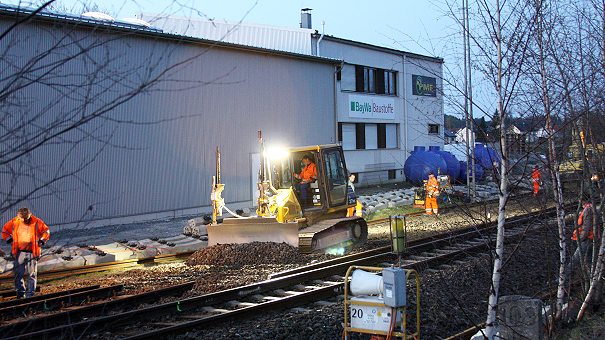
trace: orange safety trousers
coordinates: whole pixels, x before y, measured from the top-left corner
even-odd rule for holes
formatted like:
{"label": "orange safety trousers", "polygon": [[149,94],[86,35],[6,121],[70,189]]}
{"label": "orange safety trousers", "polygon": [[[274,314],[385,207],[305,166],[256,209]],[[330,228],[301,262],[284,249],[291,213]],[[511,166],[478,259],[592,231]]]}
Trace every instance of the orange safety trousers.
{"label": "orange safety trousers", "polygon": [[438,214],[438,209],[437,198],[435,197],[429,197],[427,196],[425,200],[425,208],[426,214],[433,214],[433,212],[436,214]]}
{"label": "orange safety trousers", "polygon": [[539,182],[535,181],[533,183],[533,191],[534,195],[538,194],[539,188]]}

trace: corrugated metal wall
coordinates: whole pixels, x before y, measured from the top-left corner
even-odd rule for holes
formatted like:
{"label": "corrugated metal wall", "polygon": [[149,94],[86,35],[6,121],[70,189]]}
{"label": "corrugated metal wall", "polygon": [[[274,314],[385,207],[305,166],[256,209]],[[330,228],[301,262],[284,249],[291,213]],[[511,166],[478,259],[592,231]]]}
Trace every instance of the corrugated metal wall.
{"label": "corrugated metal wall", "polygon": [[[32,24],[20,26],[11,36],[15,44],[3,47],[3,52],[9,51],[12,61],[26,61],[46,50],[59,39],[70,41],[63,50],[52,53],[50,59],[58,59],[77,50],[73,43],[99,45],[62,66],[53,81],[59,83],[28,87],[20,91],[21,98],[29,105],[23,108],[23,114],[48,108],[42,120],[52,120],[48,115],[99,109],[125,99],[123,94],[161,74],[161,79],[151,90],[135,96],[81,130],[67,134],[72,139],[81,139],[81,143],[62,143],[45,147],[31,154],[32,169],[40,169],[47,177],[69,168],[76,169],[88,160],[95,160],[85,170],[61,180],[43,193],[21,205],[29,205],[50,224],[78,221],[82,216],[103,218],[168,211],[208,205],[213,172],[215,147],[220,145],[222,152],[222,177],[227,186],[224,196],[227,202],[251,201],[251,154],[259,151],[256,141],[257,130],[261,129],[269,142],[291,146],[334,142],[334,68],[331,64],[220,47],[204,48],[168,40],[94,33]],[[167,65],[177,64],[187,62],[164,73]],[[91,98],[89,105],[80,105],[83,97]],[[78,86],[69,89],[61,85],[72,83]],[[102,143],[110,136],[110,143]]]}

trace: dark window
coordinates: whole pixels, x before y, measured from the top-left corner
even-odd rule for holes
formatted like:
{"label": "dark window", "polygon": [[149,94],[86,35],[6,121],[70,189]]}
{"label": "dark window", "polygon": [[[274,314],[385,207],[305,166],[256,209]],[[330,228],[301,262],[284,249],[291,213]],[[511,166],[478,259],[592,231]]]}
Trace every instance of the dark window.
{"label": "dark window", "polygon": [[396,178],[396,170],[388,170],[388,179],[391,180],[397,179]]}
{"label": "dark window", "polygon": [[379,94],[385,94],[385,71],[383,70],[378,69],[376,72],[376,93]]}
{"label": "dark window", "polygon": [[365,124],[363,123],[357,123],[356,126],[356,149],[365,149],[366,145],[365,144]]}
{"label": "dark window", "polygon": [[364,72],[365,68],[362,66],[357,65],[356,67],[355,65],[356,85],[356,92],[364,92]]}
{"label": "dark window", "polygon": [[377,124],[377,139],[378,139],[377,143],[377,147],[380,149],[386,148],[386,124],[382,123],[378,123],[380,124]]}
{"label": "dark window", "polygon": [[341,69],[338,69],[338,70],[336,74],[337,81],[340,81],[342,77],[342,73]]}
{"label": "dark window", "polygon": [[439,134],[439,124],[428,124],[428,133],[431,134]]}
{"label": "dark window", "polygon": [[356,88],[356,92],[372,93],[381,94],[396,95],[397,93],[396,78],[397,72],[377,68],[373,68],[357,65],[355,66]]}
{"label": "dark window", "polygon": [[341,142],[342,142],[342,123],[338,123],[338,141]]}

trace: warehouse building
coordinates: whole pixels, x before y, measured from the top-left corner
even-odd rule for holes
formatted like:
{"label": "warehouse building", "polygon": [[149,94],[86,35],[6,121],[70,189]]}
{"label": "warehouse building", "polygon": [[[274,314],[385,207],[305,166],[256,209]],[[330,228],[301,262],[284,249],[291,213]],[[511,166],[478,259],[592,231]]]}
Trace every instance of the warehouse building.
{"label": "warehouse building", "polygon": [[[227,184],[224,196],[230,208],[249,207],[253,205],[258,159],[257,130],[262,130],[268,143],[289,146],[343,142],[350,171],[357,173],[363,183],[372,183],[403,179],[402,168],[409,151],[416,145],[443,145],[443,100],[440,93],[442,60],[316,34],[311,28],[282,29],[259,25],[237,26],[238,34],[231,35],[233,26],[214,23],[215,31],[202,24],[192,25],[206,33],[181,31],[175,18],[166,18],[164,27],[155,21],[153,29],[135,21],[116,21],[43,12],[25,20],[9,32],[0,52],[3,66],[0,87],[11,89],[0,103],[5,120],[1,128],[4,136],[24,126],[30,136],[54,138],[38,147],[33,137],[26,157],[3,165],[2,181],[11,185],[2,189],[3,207],[26,205],[41,213],[49,224],[64,224],[95,220],[111,223],[116,218],[121,222],[198,214],[209,206],[216,147],[221,147],[222,181]],[[29,15],[9,6],[0,6],[0,28],[5,29]],[[95,117],[81,126],[82,117]],[[57,137],[50,132],[68,130]]]}

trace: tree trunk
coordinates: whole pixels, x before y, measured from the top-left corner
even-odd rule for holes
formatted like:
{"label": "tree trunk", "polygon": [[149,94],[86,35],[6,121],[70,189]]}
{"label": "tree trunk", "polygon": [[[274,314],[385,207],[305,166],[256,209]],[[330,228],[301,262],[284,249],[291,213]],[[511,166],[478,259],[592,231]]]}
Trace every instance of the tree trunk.
{"label": "tree trunk", "polygon": [[497,322],[496,318],[497,314],[500,285],[504,251],[504,238],[506,215],[506,206],[508,198],[508,175],[507,171],[508,159],[508,155],[506,142],[507,120],[505,116],[502,82],[502,70],[503,66],[502,43],[500,13],[501,13],[500,1],[496,0],[496,32],[495,36],[497,48],[497,74],[496,87],[498,99],[498,114],[500,122],[500,144],[502,156],[500,167],[501,174],[500,179],[499,208],[497,222],[497,231],[495,253],[492,276],[491,290],[488,302],[488,307],[485,336],[489,339],[493,339],[496,333]]}

